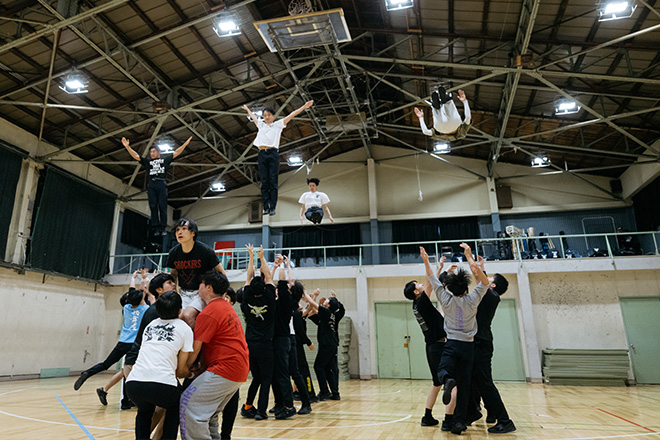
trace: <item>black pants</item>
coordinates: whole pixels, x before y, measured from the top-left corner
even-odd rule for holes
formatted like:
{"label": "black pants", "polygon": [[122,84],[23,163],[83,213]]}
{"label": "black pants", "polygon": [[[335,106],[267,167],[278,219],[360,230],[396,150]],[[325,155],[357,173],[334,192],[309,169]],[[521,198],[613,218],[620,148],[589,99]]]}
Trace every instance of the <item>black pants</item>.
{"label": "black pants", "polygon": [[137,405],[137,412],[135,424],[135,430],[136,440],[150,440],[152,417],[156,406],[163,407],[166,411],[163,428],[162,440],[176,440],[178,435],[179,415],[179,404],[180,392],[176,386],[153,382],[146,382],[130,381],[126,383],[126,390],[130,398]]}
{"label": "black pants", "polygon": [[125,354],[129,352],[133,345],[133,343],[128,343],[118,342],[117,344],[105,360],[102,362],[93,366],[84,372],[88,374],[88,376],[92,376],[96,374],[106,370],[119,361]]}
{"label": "black pants", "polygon": [[305,354],[305,344],[296,344],[296,348],[298,364],[298,368],[308,393],[311,396],[316,394],[314,389],[309,366]]}
{"label": "black pants", "polygon": [[438,376],[438,373],[443,351],[444,350],[445,342],[440,342],[436,341],[436,342],[426,344],[426,352],[427,360],[432,376],[433,381],[433,385],[437,387],[442,385]]}
{"label": "black pants", "polygon": [[474,359],[470,400],[469,407],[469,411],[474,411],[479,409],[479,403],[482,397],[489,416],[493,416],[500,422],[505,422],[510,420],[504,404],[492,378],[492,367],[493,345],[492,341],[475,340],[474,347]]}
{"label": "black pants", "polygon": [[291,343],[289,353],[289,374],[296,386],[300,395],[302,404],[305,405],[310,405],[310,398],[306,383],[301,374],[299,368],[296,341],[296,335],[290,335],[290,339]]}
{"label": "black pants", "polygon": [[239,392],[238,389],[229,402],[227,403],[222,412],[222,419],[220,435],[220,440],[230,440],[236,416],[238,411],[240,395],[239,397]]}
{"label": "black pants", "polygon": [[276,404],[284,405],[288,408],[293,407],[293,397],[289,371],[290,363],[289,361],[291,345],[291,340],[289,336],[275,336],[273,340],[273,346],[275,359],[274,364],[273,390]]}
{"label": "black pants", "polygon": [[330,392],[334,394],[339,394],[338,383],[337,354],[337,346],[329,345],[320,345],[319,347],[317,356],[314,363],[314,368],[319,385],[319,392],[322,394],[326,394]]}
{"label": "black pants", "polygon": [[274,357],[273,344],[270,340],[261,342],[248,342],[250,370],[252,374],[252,381],[249,387],[246,402],[248,405],[252,405],[259,390],[259,394],[257,409],[265,414],[268,409],[268,404],[270,388],[273,380]]}
{"label": "black pants", "polygon": [[261,191],[264,210],[275,209],[278,197],[279,160],[279,152],[277,148],[269,148],[258,151],[258,170],[261,182]]}
{"label": "black pants", "polygon": [[323,216],[323,210],[322,208],[317,206],[313,206],[306,210],[305,215],[306,219],[310,221],[315,224],[319,224],[322,222]]}
{"label": "black pants", "polygon": [[441,383],[446,383],[447,379],[451,378],[455,379],[457,388],[457,395],[456,408],[454,414],[454,421],[465,423],[470,393],[470,386],[474,356],[474,342],[468,342],[453,340],[449,339],[446,343],[442,355],[438,375]]}
{"label": "black pants", "polygon": [[167,225],[167,209],[168,191],[166,181],[160,179],[158,180],[154,180],[149,183],[147,187],[148,201],[151,213],[151,228],[165,228]]}

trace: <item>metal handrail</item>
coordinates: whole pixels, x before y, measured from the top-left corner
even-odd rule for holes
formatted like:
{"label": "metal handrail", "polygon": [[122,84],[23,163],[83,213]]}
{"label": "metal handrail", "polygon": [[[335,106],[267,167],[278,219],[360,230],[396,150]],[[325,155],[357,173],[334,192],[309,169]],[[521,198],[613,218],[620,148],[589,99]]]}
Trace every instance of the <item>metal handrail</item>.
{"label": "metal handrail", "polygon": [[[401,264],[401,246],[421,246],[434,249],[436,260],[440,258],[439,245],[457,244],[465,242],[471,245],[475,256],[479,256],[479,243],[497,243],[510,244],[518,250],[514,259],[523,262],[522,250],[526,240],[551,239],[559,239],[560,251],[557,258],[587,258],[587,256],[581,257],[566,257],[568,249],[565,248],[563,239],[574,238],[601,237],[605,238],[608,258],[612,259],[616,256],[608,239],[620,236],[635,236],[652,235],[655,255],[660,255],[657,237],[660,231],[649,231],[645,232],[632,232],[587,234],[549,235],[526,237],[486,238],[459,240],[442,240],[413,242],[356,244],[352,245],[336,245],[305,247],[285,247],[264,249],[264,252],[272,252],[292,255],[293,251],[322,251],[323,259],[319,266],[326,267],[328,262],[327,251],[331,249],[357,249],[355,256],[360,267],[364,262],[364,249],[376,249],[386,247],[396,248],[396,264]],[[166,253],[152,253],[148,254],[126,254],[110,255],[114,258],[129,258],[130,262],[118,270],[128,267],[128,271],[123,273],[129,273],[133,271],[133,264],[138,259],[143,260],[148,258],[155,267],[161,270]],[[228,257],[227,261],[232,261],[232,268],[243,269],[247,267],[248,256],[246,248],[227,248],[214,251],[223,258]],[[254,260],[258,265],[258,259]]]}

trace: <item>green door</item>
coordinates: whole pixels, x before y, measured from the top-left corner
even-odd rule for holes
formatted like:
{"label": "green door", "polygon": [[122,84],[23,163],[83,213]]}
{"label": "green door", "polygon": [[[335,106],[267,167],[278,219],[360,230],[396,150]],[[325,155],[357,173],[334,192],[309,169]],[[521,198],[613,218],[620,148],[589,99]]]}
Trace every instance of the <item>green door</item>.
{"label": "green door", "polygon": [[416,319],[412,308],[412,304],[409,302],[405,304],[406,306],[406,313],[408,329],[410,337],[409,342],[410,370],[410,379],[431,379],[431,375],[426,356],[426,345],[423,333]]}
{"label": "green door", "polygon": [[378,364],[378,374],[379,378],[410,378],[410,369],[409,350],[406,345],[408,341],[408,326],[407,321],[406,306],[411,307],[411,304],[401,303],[375,303],[376,333],[377,352]]}
{"label": "green door", "polygon": [[491,326],[494,339],[494,353],[492,361],[492,371],[493,379],[497,381],[525,381],[526,379],[518,321],[518,317],[514,299],[502,299],[497,309]]}
{"label": "green door", "polygon": [[658,319],[660,315],[660,297],[648,297],[646,298],[620,298],[620,301],[630,356],[636,381],[641,384],[660,384],[660,345],[660,323]]}

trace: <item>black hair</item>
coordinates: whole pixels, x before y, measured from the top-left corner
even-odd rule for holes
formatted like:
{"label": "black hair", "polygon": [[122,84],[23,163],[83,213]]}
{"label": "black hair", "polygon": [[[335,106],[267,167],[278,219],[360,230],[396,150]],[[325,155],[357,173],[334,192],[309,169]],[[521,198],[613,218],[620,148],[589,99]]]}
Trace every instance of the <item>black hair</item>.
{"label": "black hair", "polygon": [[237,297],[236,293],[233,288],[229,287],[228,286],[226,294],[229,296],[230,300],[230,302],[232,305],[236,303],[237,301]]}
{"label": "black hair", "polygon": [[126,305],[128,302],[128,297],[131,292],[131,290],[127,291],[129,292],[124,293],[120,299],[120,304],[122,307]]}
{"label": "black hair", "polygon": [[159,150],[159,148],[155,145],[152,144],[149,149],[150,150],[154,149]]}
{"label": "black hair", "polygon": [[410,300],[414,300],[416,297],[415,293],[414,293],[416,289],[416,285],[417,281],[413,280],[405,284],[404,291],[404,295],[406,298]]}
{"label": "black hair", "polygon": [[507,291],[509,284],[508,280],[502,275],[498,273],[496,273],[493,278],[493,283],[495,284],[495,288],[493,290],[499,294],[497,295],[503,295]]}
{"label": "black hair", "polygon": [[198,235],[198,226],[194,220],[186,218],[180,218],[174,226],[174,230],[175,234],[178,227],[187,227],[194,234],[193,236],[193,240],[196,240]]}
{"label": "black hair", "polygon": [[170,281],[174,282],[174,279],[171,274],[167,273],[159,273],[152,278],[149,283],[149,292],[157,299],[159,295],[156,289],[162,288],[166,281]]}
{"label": "black hair", "polygon": [[173,319],[178,318],[180,310],[182,309],[182,300],[179,294],[173,291],[167,291],[162,294],[155,303],[156,309],[158,316],[162,319]]}
{"label": "black hair", "polygon": [[319,186],[320,180],[317,178],[308,178],[307,180],[307,184],[311,183],[315,183],[315,185]]}
{"label": "black hair", "polygon": [[214,294],[218,295],[222,295],[227,292],[227,290],[229,287],[229,281],[225,275],[217,271],[212,269],[204,273],[201,277],[201,282],[208,286],[212,288]]}
{"label": "black hair", "polygon": [[291,294],[295,303],[297,303],[301,300],[302,296],[304,293],[304,288],[303,284],[299,281],[295,281],[293,285],[291,286],[290,291]]}
{"label": "black hair", "polygon": [[273,108],[269,107],[266,107],[262,110],[262,114],[266,112],[268,112],[272,114],[273,115],[275,115],[275,110]]}
{"label": "black hair", "polygon": [[252,295],[257,296],[261,295],[265,292],[266,286],[263,278],[261,277],[253,277],[249,285]]}
{"label": "black hair", "polygon": [[133,306],[136,306],[140,304],[144,297],[144,292],[141,290],[131,288],[127,293],[127,296],[126,300],[127,304],[129,304]]}
{"label": "black hair", "polygon": [[445,286],[453,295],[458,297],[462,296],[467,292],[469,284],[469,277],[466,272],[462,269],[458,269],[455,273],[448,274],[445,278]]}
{"label": "black hair", "polygon": [[243,301],[244,287],[240,287],[236,292],[236,300],[238,303],[242,303]]}
{"label": "black hair", "polygon": [[339,310],[339,301],[337,298],[333,297],[332,296],[329,300],[329,307],[330,312],[335,313]]}

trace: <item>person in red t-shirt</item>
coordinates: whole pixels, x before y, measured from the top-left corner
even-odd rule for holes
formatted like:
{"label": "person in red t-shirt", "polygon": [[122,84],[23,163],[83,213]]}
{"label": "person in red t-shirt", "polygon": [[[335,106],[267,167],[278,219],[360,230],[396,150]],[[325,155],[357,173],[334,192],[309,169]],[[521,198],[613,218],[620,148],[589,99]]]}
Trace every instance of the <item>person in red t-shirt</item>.
{"label": "person in red t-shirt", "polygon": [[219,414],[247,378],[249,370],[248,351],[243,329],[234,308],[222,298],[229,286],[226,276],[216,271],[209,271],[203,275],[199,289],[199,295],[207,305],[197,317],[194,332],[193,352],[187,368],[192,368],[194,362],[201,350],[205,371],[195,379],[181,396],[180,408],[181,439],[190,440],[212,439],[208,422],[214,415]]}

